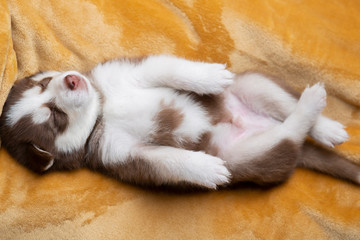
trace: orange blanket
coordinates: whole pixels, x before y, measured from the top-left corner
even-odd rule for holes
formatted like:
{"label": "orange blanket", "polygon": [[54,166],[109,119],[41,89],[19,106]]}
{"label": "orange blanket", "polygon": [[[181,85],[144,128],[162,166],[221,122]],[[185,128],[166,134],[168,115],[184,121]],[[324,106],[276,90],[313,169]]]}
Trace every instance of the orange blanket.
{"label": "orange blanket", "polygon": [[[11,86],[16,79],[44,70],[89,70],[98,62],[118,57],[165,53],[198,60],[227,63],[230,69],[236,72],[254,70],[274,75],[284,79],[297,90],[303,89],[306,85],[321,81],[325,83],[329,96],[325,114],[347,124],[351,139],[334,150],[360,165],[360,17],[360,3],[356,0],[281,1],[225,0],[105,0],[44,1],[0,0],[0,106],[2,106]],[[124,184],[87,170],[38,176],[21,167],[2,149],[0,155],[0,239],[360,239],[360,187],[349,183],[306,170],[297,170],[292,178],[285,184],[269,189],[248,186],[215,192],[188,193],[182,194],[143,189]]]}

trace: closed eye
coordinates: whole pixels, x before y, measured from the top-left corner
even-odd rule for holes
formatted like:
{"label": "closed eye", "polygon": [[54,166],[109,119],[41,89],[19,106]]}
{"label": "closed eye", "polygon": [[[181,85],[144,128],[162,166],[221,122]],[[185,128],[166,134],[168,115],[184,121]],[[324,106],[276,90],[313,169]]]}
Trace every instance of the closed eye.
{"label": "closed eye", "polygon": [[55,129],[59,132],[64,132],[68,125],[68,115],[60,109],[52,102],[51,102],[47,104],[47,107],[51,110],[51,114],[52,124],[54,124]]}

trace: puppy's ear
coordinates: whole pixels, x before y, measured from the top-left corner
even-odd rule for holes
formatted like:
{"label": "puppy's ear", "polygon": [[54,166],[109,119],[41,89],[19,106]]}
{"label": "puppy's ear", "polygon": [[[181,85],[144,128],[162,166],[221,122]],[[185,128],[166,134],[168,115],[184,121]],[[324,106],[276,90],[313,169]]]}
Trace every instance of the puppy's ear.
{"label": "puppy's ear", "polygon": [[27,164],[30,169],[36,172],[41,173],[46,171],[52,166],[54,162],[54,158],[52,154],[48,152],[33,144],[28,144],[28,160]]}

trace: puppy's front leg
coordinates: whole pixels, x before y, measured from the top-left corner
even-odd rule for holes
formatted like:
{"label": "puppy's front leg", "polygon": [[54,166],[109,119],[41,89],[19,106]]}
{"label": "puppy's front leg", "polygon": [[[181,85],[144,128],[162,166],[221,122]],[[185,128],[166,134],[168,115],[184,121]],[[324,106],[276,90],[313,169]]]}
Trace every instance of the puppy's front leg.
{"label": "puppy's front leg", "polygon": [[230,174],[221,159],[201,152],[196,152],[172,147],[162,146],[139,146],[134,149],[131,154],[131,157],[135,159],[138,158],[147,163],[154,170],[152,178],[157,185],[166,184],[175,184],[183,182],[187,182],[193,184],[212,189],[216,189],[218,185],[222,185],[229,182]]}
{"label": "puppy's front leg", "polygon": [[227,87],[232,84],[233,80],[234,74],[227,70],[225,65],[221,64],[200,62],[192,61],[172,56],[162,55],[157,56],[151,56],[142,61],[140,65],[137,66],[140,71],[139,72],[138,80],[141,86],[148,87],[168,87],[180,90],[191,91],[200,94],[219,94]]}

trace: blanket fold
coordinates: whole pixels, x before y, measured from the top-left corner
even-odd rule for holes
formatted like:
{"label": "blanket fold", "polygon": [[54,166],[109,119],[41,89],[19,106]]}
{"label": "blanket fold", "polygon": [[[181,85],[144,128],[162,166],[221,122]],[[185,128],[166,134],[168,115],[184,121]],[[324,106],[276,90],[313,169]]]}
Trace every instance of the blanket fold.
{"label": "blanket fold", "polygon": [[0,83],[1,81],[0,90],[0,104],[1,109],[6,99],[8,93],[13,83],[16,79],[17,70],[16,57],[13,47],[13,44],[11,32],[11,23],[10,16],[6,0],[1,0],[0,5]]}

